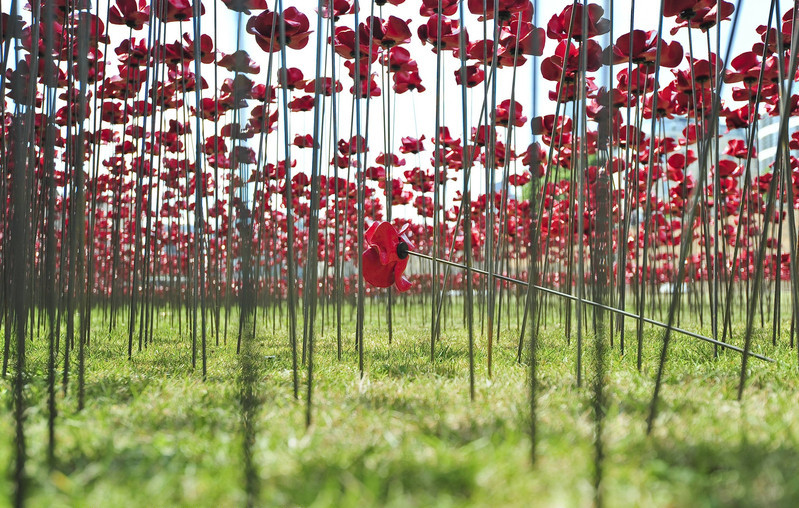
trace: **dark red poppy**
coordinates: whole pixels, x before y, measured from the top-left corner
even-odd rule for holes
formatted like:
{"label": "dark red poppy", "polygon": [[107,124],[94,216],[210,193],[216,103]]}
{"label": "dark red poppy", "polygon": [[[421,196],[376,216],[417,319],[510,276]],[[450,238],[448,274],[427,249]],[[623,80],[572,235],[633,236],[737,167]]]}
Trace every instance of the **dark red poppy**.
{"label": "dark red poppy", "polygon": [[394,83],[393,88],[396,93],[400,94],[410,90],[415,90],[420,93],[425,92],[425,87],[422,85],[420,75],[416,72],[411,71],[409,72],[402,71],[394,73],[393,77]]}
{"label": "dark red poppy", "polygon": [[706,31],[716,25],[717,18],[721,20],[728,20],[734,9],[733,4],[724,0],[717,2],[717,0],[667,0],[664,6],[664,14],[666,17],[677,16],[678,22],[675,27],[671,29],[671,35],[676,34],[680,28],[687,27],[697,28]]}
{"label": "dark red poppy", "polygon": [[417,139],[409,136],[401,138],[401,143],[400,152],[405,154],[410,153],[418,153],[424,151],[423,142],[426,136],[422,135],[421,137]]}
{"label": "dark red poppy", "polygon": [[561,13],[554,15],[550,20],[547,26],[547,37],[561,41],[568,38],[570,26],[571,26],[571,38],[577,40],[582,40],[585,38],[590,38],[607,33],[610,29],[610,20],[601,17],[604,13],[604,9],[600,6],[596,4],[590,4],[587,6],[588,14],[587,34],[583,34],[583,4],[578,3],[566,6]]}
{"label": "dark red poppy", "polygon": [[402,205],[409,204],[412,198],[411,192],[403,190],[404,184],[399,178],[394,178],[396,179],[392,179],[391,183],[392,205]]}
{"label": "dark red poppy", "polygon": [[291,68],[279,68],[277,74],[278,82],[279,86],[287,88],[288,90],[303,89],[305,85],[305,82],[303,74],[301,70],[292,66]]}
{"label": "dark red poppy", "polygon": [[[653,92],[655,83],[653,75],[649,73],[649,69],[645,66],[634,67],[631,75],[626,68],[621,70],[617,75],[617,86],[619,90],[626,92],[635,97],[642,94],[649,94]],[[634,100],[631,105],[635,104]]]}
{"label": "dark red poppy", "polygon": [[458,0],[422,0],[422,4],[420,8],[420,16],[428,17],[437,14],[441,14],[445,16],[451,16],[456,14],[458,6]]}
{"label": "dark red poppy", "polygon": [[[563,41],[556,47],[555,54],[541,61],[541,72],[543,78],[552,81],[560,81],[562,73],[564,83],[573,82],[581,64],[580,59],[580,49],[575,45],[567,41]],[[592,72],[598,70],[601,66],[601,47],[594,40],[589,40],[586,44],[585,50],[587,53],[587,71]],[[566,67],[565,72],[563,72],[564,60],[566,61]]]}
{"label": "dark red poppy", "polygon": [[[149,59],[152,55],[152,49],[148,46],[146,41],[142,39],[138,41],[134,38],[123,40],[114,50],[118,57],[121,63],[133,66],[146,65]],[[126,75],[121,73],[122,76]]]}
{"label": "dark red poppy", "polygon": [[311,111],[314,106],[314,96],[310,95],[306,95],[296,98],[290,102],[289,101],[288,107],[291,111],[295,112],[306,111]]}
{"label": "dark red poppy", "polygon": [[[194,8],[192,0],[155,0],[154,7],[156,17],[163,22],[185,21],[194,17]],[[205,13],[205,7],[200,3],[201,15]]]}
{"label": "dark red poppy", "polygon": [[507,99],[497,106],[494,117],[497,124],[503,126],[507,127],[509,123],[513,123],[514,126],[521,127],[526,123],[527,119],[522,113],[522,106],[518,101],[511,104],[511,100]]}
{"label": "dark red poppy", "polygon": [[349,0],[324,0],[320,15],[324,18],[328,19],[332,16],[336,19],[345,14],[353,14],[356,8],[353,1]]}
{"label": "dark red poppy", "polygon": [[730,130],[748,127],[752,119],[752,110],[749,104],[746,104],[740,108],[733,110],[726,108],[720,113],[720,116],[725,118],[728,130]]}
{"label": "dark red poppy", "polygon": [[[200,58],[202,63],[207,64],[215,63],[216,58],[216,53],[213,48],[213,39],[208,34],[202,34],[200,40]],[[187,44],[185,48],[186,52],[191,55],[191,58],[194,58],[194,42],[189,33],[184,33],[183,39]]]}
{"label": "dark red poppy", "polygon": [[389,287],[394,283],[398,291],[403,292],[411,288],[411,284],[403,275],[408,263],[409,251],[415,247],[406,235],[408,225],[403,226],[398,233],[389,222],[374,222],[365,233],[366,248],[363,253],[362,264],[364,279],[375,287]]}
{"label": "dark red poppy", "polygon": [[[746,158],[749,152],[753,158],[757,158],[757,151],[754,146],[747,150],[746,142],[741,139],[732,139],[728,142],[728,146],[725,150],[724,153],[733,157],[740,158]],[[794,135],[799,134],[799,132],[795,132]],[[795,149],[792,145],[791,149]],[[793,144],[793,138],[791,142]],[[796,148],[799,148],[798,144]]]}
{"label": "dark red poppy", "polygon": [[663,13],[665,17],[677,17],[684,20],[690,19],[695,16],[698,11],[704,9],[708,8],[711,4],[715,3],[714,0],[665,0]]}
{"label": "dark red poppy", "polygon": [[249,55],[245,50],[240,50],[228,55],[224,55],[217,61],[218,65],[232,72],[255,74],[260,73],[260,67]]}
{"label": "dark red poppy", "polygon": [[265,0],[222,0],[225,5],[231,10],[247,14],[251,14],[251,10],[263,10],[268,9],[268,5]]}
{"label": "dark red poppy", "polygon": [[364,175],[367,179],[378,181],[381,188],[384,181],[386,177],[386,171],[384,167],[380,166],[370,166],[365,170]]}
{"label": "dark red poppy", "polygon": [[252,89],[252,98],[260,102],[267,102],[272,103],[276,102],[277,95],[275,86],[270,86],[268,91],[265,84],[255,84]]}
{"label": "dark red poppy", "polygon": [[728,159],[724,159],[719,161],[718,168],[718,174],[722,177],[733,177],[733,178],[741,176],[743,173],[743,167]]}
{"label": "dark red poppy", "polygon": [[546,36],[543,28],[537,28],[529,22],[522,21],[520,22],[512,19],[508,26],[503,27],[500,37],[500,44],[505,48],[509,57],[516,59],[517,65],[522,65],[525,61],[524,55],[537,56],[542,56],[545,44]]}
{"label": "dark red poppy", "polygon": [[[532,132],[535,135],[543,135],[548,136],[553,135],[557,136],[561,133],[571,133],[573,125],[571,118],[564,116],[555,117],[555,115],[550,114],[542,117],[534,117],[531,122]],[[554,130],[557,125],[557,129],[553,131]]]}
{"label": "dark red poppy", "polygon": [[[337,92],[342,92],[343,87],[340,81],[336,81],[335,86],[333,85],[332,78],[319,78],[320,90],[321,95],[331,96],[334,90]],[[307,81],[304,90],[307,93],[315,93],[316,89],[317,79]]]}
{"label": "dark red poppy", "polygon": [[[470,43],[466,47],[466,58],[480,62],[487,66],[492,65],[495,51],[496,51],[497,63],[498,68],[513,62],[511,57],[510,63],[505,58],[506,51],[504,47],[500,45],[495,45],[493,40],[480,40]],[[459,56],[457,53],[455,56]]]}
{"label": "dark red poppy", "polygon": [[132,29],[137,30],[141,29],[149,20],[150,11],[149,2],[145,0],[117,0],[115,4],[109,9],[108,20],[111,24],[125,25]]}
{"label": "dark red poppy", "polygon": [[410,57],[410,53],[407,49],[400,47],[393,47],[388,51],[384,52],[381,61],[382,64],[388,66],[390,70],[394,72],[403,71],[418,71],[418,66],[416,61]]}
{"label": "dark red poppy", "polygon": [[442,50],[453,50],[459,47],[459,36],[461,29],[458,21],[448,19],[442,16],[441,21],[441,32],[439,35],[439,15],[435,14],[430,17],[426,23],[419,26],[417,30],[417,35],[423,44],[431,44],[434,52],[436,51],[440,39],[440,46]]}
{"label": "dark red poppy", "polygon": [[[509,21],[513,13],[520,12],[530,5],[530,0],[498,0],[497,18],[501,23]],[[478,20],[482,21],[486,19],[493,19],[495,16],[494,5],[494,1],[474,0],[468,0],[467,4],[470,12],[475,15],[479,16]]]}
{"label": "dark red poppy", "polygon": [[[616,44],[606,49],[604,56],[606,64],[612,60],[613,64],[628,63],[631,59],[634,64],[655,64],[658,42],[661,41],[661,66],[670,68],[677,67],[683,58],[683,47],[676,41],[667,43],[659,38],[656,31],[633,30],[633,32],[624,34],[617,39]],[[632,51],[629,50],[632,41]]]}
{"label": "dark red poppy", "polygon": [[309,148],[318,147],[318,144],[314,143],[312,135],[310,134],[303,135],[298,134],[294,137],[293,145],[301,148]]}
{"label": "dark red poppy", "polygon": [[[469,88],[476,86],[484,81],[485,76],[484,72],[479,64],[464,66],[466,77],[466,86]],[[463,80],[462,75],[462,71],[459,69],[454,72],[457,85],[461,85]]]}
{"label": "dark red poppy", "polygon": [[[381,95],[381,88],[377,84],[375,80],[376,74],[373,74],[369,80],[363,80],[359,81],[360,89],[358,92],[358,97],[363,98],[373,97],[377,97]],[[355,86],[353,85],[349,90],[351,94],[356,95]]]}
{"label": "dark red poppy", "polygon": [[247,32],[254,35],[259,46],[265,51],[270,53],[281,50],[281,36],[280,23],[284,25],[285,46],[298,50],[303,48],[307,45],[310,32],[310,25],[307,17],[295,7],[289,7],[280,15],[273,12],[265,11],[255,17],[251,17],[247,24]]}
{"label": "dark red poppy", "polygon": [[365,28],[370,32],[373,42],[385,49],[410,42],[412,35],[408,26],[409,20],[405,21],[395,16],[391,16],[385,21],[375,16],[368,18],[365,24]]}

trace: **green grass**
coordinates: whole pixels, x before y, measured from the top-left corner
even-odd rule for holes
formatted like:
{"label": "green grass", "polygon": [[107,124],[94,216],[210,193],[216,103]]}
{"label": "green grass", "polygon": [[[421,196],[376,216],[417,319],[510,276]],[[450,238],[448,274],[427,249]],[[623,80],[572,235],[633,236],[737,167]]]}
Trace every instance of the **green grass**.
{"label": "green grass", "polygon": [[[262,403],[254,420],[256,436],[253,452],[260,489],[258,506],[587,506],[592,504],[592,425],[589,387],[576,388],[574,339],[568,346],[561,327],[550,322],[541,334],[538,463],[530,463],[528,367],[515,362],[517,331],[503,332],[496,347],[493,379],[487,379],[485,338],[478,338],[476,401],[469,402],[467,338],[459,323],[445,330],[433,363],[429,358],[428,319],[418,314],[408,319],[398,309],[393,345],[376,314],[365,334],[365,377],[360,378],[351,324],[345,326],[344,358],[336,360],[335,328],[328,324],[317,338],[313,425],[305,430],[304,383],[299,402],[292,397],[291,352],[283,329],[274,334],[270,323],[257,331],[255,339],[256,393]],[[86,408],[78,413],[75,383],[58,400],[56,466],[51,470],[46,463],[46,338],[31,341],[28,426],[29,472],[32,479],[30,506],[79,507],[243,506],[245,500],[238,356],[231,336],[227,346],[210,346],[208,380],[191,369],[191,340],[169,325],[168,310],[151,346],[127,361],[127,335],[124,326],[112,334],[97,332],[87,353]],[[622,358],[616,346],[609,355],[605,497],[608,506],[799,506],[799,417],[796,351],[783,344],[773,348],[765,331],[755,339],[755,350],[779,360],[774,365],[752,359],[744,403],[735,401],[741,356],[730,351],[713,360],[711,347],[675,336],[662,391],[661,410],[652,436],[647,437],[645,421],[652,392],[661,333],[647,330],[643,373],[636,371],[634,347]],[[9,411],[0,416],[0,464],[11,464],[14,426]],[[0,479],[0,505],[9,502],[11,483],[7,474]],[[10,409],[10,378],[0,381],[0,401]],[[584,352],[585,380],[590,381],[592,368],[590,339]],[[628,344],[633,344],[634,328],[629,322]]]}

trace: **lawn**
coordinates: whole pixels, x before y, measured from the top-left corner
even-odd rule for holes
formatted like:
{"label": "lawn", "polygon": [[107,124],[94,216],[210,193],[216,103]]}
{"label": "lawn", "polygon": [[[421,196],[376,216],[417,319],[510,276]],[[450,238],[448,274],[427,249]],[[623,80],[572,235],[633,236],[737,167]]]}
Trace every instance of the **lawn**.
{"label": "lawn", "polygon": [[[103,331],[98,313],[86,362],[86,408],[77,412],[77,387],[74,375],[66,396],[59,392],[55,465],[47,465],[46,337],[30,341],[27,428],[31,506],[67,507],[245,506],[248,490],[258,506],[590,506],[593,502],[592,352],[589,338],[584,349],[584,387],[575,386],[576,340],[567,343],[562,327],[550,321],[540,334],[537,462],[531,463],[528,365],[516,363],[517,329],[503,331],[494,350],[493,377],[487,377],[486,340],[479,335],[475,349],[476,398],[469,401],[467,338],[459,322],[448,322],[434,359],[430,360],[428,319],[397,312],[393,344],[389,345],[383,319],[366,320],[365,375],[360,377],[352,324],[345,323],[343,357],[337,360],[335,328],[328,323],[316,338],[313,424],[305,428],[305,370],[302,374],[299,401],[292,396],[292,356],[284,330],[269,323],[257,329],[249,355],[237,356],[232,331],[226,345],[209,344],[207,380],[191,368],[191,340],[171,324],[168,310],[157,319],[153,343],[127,361],[127,331],[124,323],[111,334]],[[646,417],[654,383],[661,333],[652,328],[646,332],[643,371],[639,374],[633,347],[622,357],[617,346],[608,352],[604,495],[607,506],[799,506],[799,382],[795,350],[783,343],[773,347],[765,330],[754,339],[755,351],[778,359],[773,365],[753,358],[743,404],[736,401],[740,354],[725,351],[715,360],[710,346],[675,335],[665,376],[660,412],[652,435],[646,436]],[[0,464],[12,464],[13,423],[10,410],[0,420]],[[0,479],[0,505],[9,502],[11,485],[9,473]],[[3,407],[11,408],[11,376],[0,382]],[[241,363],[253,366],[252,391],[243,390]],[[244,458],[244,435],[249,436],[252,469]],[[634,324],[628,320],[628,345],[633,343]]]}

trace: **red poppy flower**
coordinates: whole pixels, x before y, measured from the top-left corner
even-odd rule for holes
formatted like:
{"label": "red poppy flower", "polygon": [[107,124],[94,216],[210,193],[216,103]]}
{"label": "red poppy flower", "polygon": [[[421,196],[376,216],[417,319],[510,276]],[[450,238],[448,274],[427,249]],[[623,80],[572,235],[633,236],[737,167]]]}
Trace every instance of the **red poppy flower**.
{"label": "red poppy flower", "polygon": [[401,138],[401,143],[400,152],[405,154],[410,153],[418,153],[424,151],[423,142],[426,136],[422,135],[421,137],[417,139],[409,136]]}
{"label": "red poppy flower", "polygon": [[[570,24],[571,26],[571,39],[580,40],[584,39],[583,28],[583,4],[578,3],[566,6],[562,12],[553,16],[550,20],[547,26],[547,36],[553,39],[561,41],[568,38]],[[607,33],[610,29],[610,20],[601,17],[604,13],[604,9],[600,6],[596,4],[588,4],[588,20],[586,38],[590,38]]]}
{"label": "red poppy flower", "polygon": [[[495,46],[494,41],[487,39],[485,40],[480,40],[470,43],[466,47],[467,59],[477,60],[487,66],[491,66],[494,58]],[[506,51],[504,47],[500,45],[496,45],[497,66],[500,67],[509,63],[513,64],[512,57],[510,63],[504,58]],[[456,54],[455,56],[460,56]]]}
{"label": "red poppy flower", "polygon": [[318,144],[314,143],[312,135],[310,134],[303,135],[298,134],[294,137],[293,145],[301,148],[309,148],[318,147]]}
{"label": "red poppy flower", "polygon": [[341,15],[352,14],[356,12],[356,8],[355,3],[351,0],[323,0],[323,5],[319,15],[328,20],[332,15],[337,21]]}
{"label": "red poppy flower", "polygon": [[438,32],[439,17],[435,14],[428,19],[427,23],[419,26],[417,30],[417,34],[423,45],[428,43],[432,45],[434,53],[438,45],[438,41],[440,38],[440,45],[442,50],[453,50],[459,47],[459,36],[461,29],[458,21],[448,19],[444,17],[441,18],[441,33]]}
{"label": "red poppy flower", "polygon": [[542,56],[545,43],[545,32],[543,28],[537,28],[529,22],[511,20],[510,24],[506,27],[502,27],[502,33],[500,37],[500,44],[505,47],[509,58],[517,58],[517,65],[524,64],[525,58],[521,55]]}
{"label": "red poppy flower", "polygon": [[[184,21],[193,17],[194,13],[193,0],[155,0],[154,8],[156,17],[163,22]],[[201,3],[201,15],[205,13],[205,8]]]}
{"label": "red poppy flower", "polygon": [[[466,77],[466,86],[469,88],[476,86],[484,81],[485,74],[479,64],[464,66]],[[454,72],[457,85],[462,85],[462,71],[459,69]]]}
{"label": "red poppy flower", "polygon": [[249,55],[245,50],[240,50],[228,55],[224,55],[218,60],[218,65],[232,72],[256,74],[260,73],[260,67]]}
{"label": "red poppy flower", "polygon": [[[509,99],[504,101],[499,105],[497,107],[495,113],[495,120],[498,125],[507,127],[509,122],[512,122],[514,126],[521,127],[526,123],[527,119],[522,113],[522,105],[518,102],[514,102],[512,106]],[[511,116],[513,117],[511,121]]]}
{"label": "red poppy flower", "polygon": [[[569,83],[574,81],[581,64],[580,59],[580,49],[572,43],[567,41],[563,41],[555,48],[555,54],[541,61],[541,73],[543,78],[552,81],[560,82],[562,73],[564,83]],[[589,40],[584,47],[587,54],[587,72],[593,72],[597,70],[601,67],[601,46],[593,40]],[[566,65],[565,74],[563,71],[564,60],[566,60]]]}
{"label": "red poppy flower", "polygon": [[[215,63],[216,58],[216,53],[213,48],[213,39],[208,34],[202,34],[200,40],[200,58],[202,63],[207,64]],[[194,42],[188,33],[184,33],[183,39],[187,44],[185,48],[186,52],[194,57]]]}
{"label": "red poppy flower", "polygon": [[725,159],[718,162],[718,172],[721,177],[738,177],[742,175],[743,171],[743,167],[730,160]]}
{"label": "red poppy flower", "polygon": [[274,52],[281,50],[280,22],[284,24],[285,43],[288,48],[300,50],[307,45],[310,32],[310,27],[308,19],[304,14],[294,7],[289,7],[283,11],[282,15],[267,11],[249,19],[246,28],[247,32],[254,35],[259,46],[266,52]]}
{"label": "red poppy flower", "polygon": [[425,87],[421,84],[421,79],[418,72],[409,72],[401,71],[394,73],[393,77],[394,83],[393,88],[396,93],[400,94],[410,90],[415,90],[421,93],[425,91]]}
{"label": "red poppy flower", "polygon": [[[612,54],[612,63],[617,64],[626,63],[631,60],[636,64],[654,64],[656,60],[657,47],[660,39],[655,31],[634,30],[633,32],[624,34],[617,39],[616,44],[606,49],[605,54],[605,63],[609,63]],[[661,40],[661,66],[670,68],[677,67],[683,58],[683,48],[676,40],[669,44]],[[629,50],[632,38],[632,52]]]}
{"label": "red poppy flower", "polygon": [[449,148],[456,148],[460,147],[461,139],[456,139],[451,136],[448,127],[444,126],[439,128],[439,132],[436,141],[437,144],[442,144]]}
{"label": "red poppy flower", "polygon": [[[114,50],[118,56],[121,63],[133,66],[146,65],[148,60],[152,55],[152,49],[147,44],[145,40],[137,40],[133,38],[123,40]],[[126,74],[119,73],[125,77]]]}
{"label": "red poppy flower", "polygon": [[418,72],[418,66],[416,61],[410,57],[410,53],[407,49],[400,47],[393,47],[388,51],[384,52],[380,62],[384,65],[388,66],[391,71],[395,72],[404,71],[409,72],[411,71]]}
{"label": "red poppy flower", "polygon": [[[334,89],[336,92],[340,92],[344,89],[342,85],[338,80],[333,86],[332,78],[319,78],[320,94],[327,96],[331,96]],[[314,79],[307,82],[304,89],[305,93],[315,93],[317,81]]]}
{"label": "red poppy flower", "polygon": [[370,44],[370,38],[365,26],[362,23],[359,28],[358,39],[358,48],[355,47],[356,34],[353,29],[345,26],[337,26],[335,30],[335,35],[328,40],[333,46],[337,54],[348,60],[358,57],[362,61],[371,55],[370,63],[376,60],[378,53],[378,46],[375,44]]}
{"label": "red poppy flower", "polygon": [[[743,139],[732,139],[728,142],[728,146],[724,153],[733,157],[740,158],[746,158],[748,154],[746,143]],[[751,153],[753,158],[757,158],[757,151],[755,147],[751,147],[749,150]],[[793,138],[791,143],[791,147],[793,150]],[[794,135],[799,134],[797,131]],[[798,144],[796,148],[799,148]]]}
{"label": "red poppy flower", "polygon": [[679,20],[676,26],[671,29],[671,35],[676,34],[679,29],[690,25],[693,28],[697,28],[706,31],[716,25],[717,16],[721,20],[728,20],[734,9],[733,4],[724,0],[719,3],[715,0],[667,0],[664,6],[664,15],[667,17],[676,16]]}
{"label": "red poppy flower", "polygon": [[[651,94],[654,90],[654,76],[649,73],[649,69],[645,66],[639,66],[633,68],[632,74],[628,73],[628,69],[622,69],[617,75],[617,88],[634,96],[642,94]],[[634,101],[631,105],[636,103]]]}
{"label": "red poppy flower", "polygon": [[[369,80],[361,80],[359,84],[360,84],[360,89],[358,92],[358,97],[363,98],[373,97],[377,97],[381,95],[381,88],[377,84],[375,80],[376,74],[373,74]],[[354,84],[349,90],[350,94],[356,95],[355,87]]]}
{"label": "red poppy flower", "polygon": [[224,4],[228,7],[228,9],[250,15],[252,10],[264,10],[269,8],[265,0],[222,0]]}
{"label": "red poppy flower", "polygon": [[[529,0],[498,0],[498,15],[497,17],[500,22],[506,22],[510,20],[511,14],[522,11],[530,5]],[[493,19],[495,16],[493,1],[484,2],[483,0],[468,0],[467,4],[470,12],[475,15],[479,15],[478,21],[482,21],[488,19]]]}
{"label": "red poppy flower", "polygon": [[365,178],[379,182],[382,189],[382,184],[386,176],[386,172],[384,167],[380,166],[370,166],[365,170],[364,174]]}
{"label": "red poppy flower", "polygon": [[752,119],[752,111],[748,103],[740,108],[733,110],[726,108],[720,113],[720,116],[725,118],[728,130],[748,127]]}
{"label": "red poppy flower", "polygon": [[292,66],[291,68],[280,68],[277,73],[278,83],[281,87],[287,88],[288,90],[301,89],[305,86],[305,82],[303,74],[301,70]]}
{"label": "red poppy flower", "polygon": [[385,49],[410,42],[412,35],[408,26],[409,20],[405,21],[395,16],[391,16],[385,21],[376,16],[372,16],[367,19],[365,26],[371,34],[374,43],[378,44]]}
{"label": "red poppy flower", "polygon": [[713,0],[665,0],[664,5],[664,17],[670,17],[674,16],[684,20],[690,19],[696,15],[697,11],[706,8],[714,2]]}
{"label": "red poppy flower", "polygon": [[[442,14],[445,16],[451,16],[456,14],[458,6],[458,0],[422,0],[422,5],[420,8],[420,15],[426,17],[436,14]],[[439,5],[441,5],[439,13]]]}
{"label": "red poppy flower", "polygon": [[410,203],[412,196],[411,192],[403,190],[404,183],[398,178],[396,178],[391,180],[392,204],[395,205],[404,205]]}
{"label": "red poppy flower", "polygon": [[288,107],[291,111],[295,112],[304,111],[311,111],[314,106],[314,97],[310,95],[306,95],[296,98],[290,102],[289,101]]}
{"label": "red poppy flower", "polygon": [[148,22],[150,11],[149,3],[145,0],[117,0],[114,6],[111,7],[108,16],[108,21],[112,24],[125,25],[132,29],[137,30],[143,28],[144,24]]}
{"label": "red poppy flower", "polygon": [[275,86],[270,86],[268,91],[265,84],[255,84],[252,89],[252,96],[256,101],[273,103],[276,102],[277,97],[276,88]]}
{"label": "red poppy flower", "polygon": [[403,275],[408,263],[409,250],[415,247],[405,234],[408,228],[407,223],[398,233],[389,222],[374,222],[365,233],[366,247],[363,254],[362,267],[365,280],[376,287],[389,287],[394,283],[398,291],[403,292],[411,288],[411,284]]}

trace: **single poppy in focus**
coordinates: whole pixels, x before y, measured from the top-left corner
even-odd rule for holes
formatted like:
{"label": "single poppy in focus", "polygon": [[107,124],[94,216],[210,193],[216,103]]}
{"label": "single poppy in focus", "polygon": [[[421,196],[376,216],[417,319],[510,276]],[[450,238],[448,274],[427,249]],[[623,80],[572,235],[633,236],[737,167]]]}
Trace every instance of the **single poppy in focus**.
{"label": "single poppy in focus", "polygon": [[399,232],[388,222],[382,221],[373,223],[365,233],[367,247],[364,251],[362,259],[362,267],[365,280],[375,287],[389,287],[394,283],[398,291],[403,292],[411,288],[411,284],[403,275],[408,263],[409,251],[415,247],[412,242],[406,237],[407,223]]}

